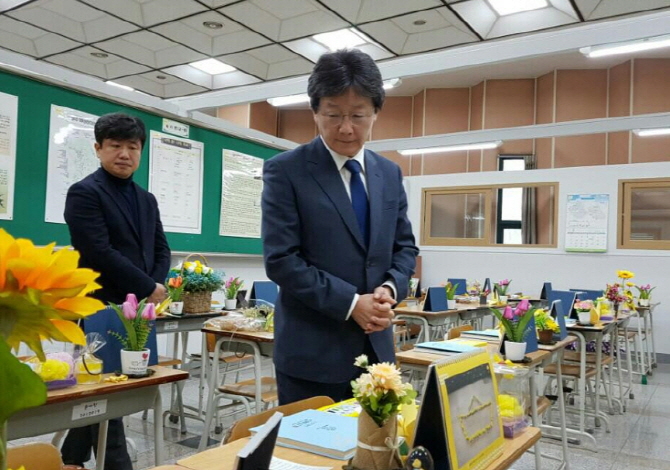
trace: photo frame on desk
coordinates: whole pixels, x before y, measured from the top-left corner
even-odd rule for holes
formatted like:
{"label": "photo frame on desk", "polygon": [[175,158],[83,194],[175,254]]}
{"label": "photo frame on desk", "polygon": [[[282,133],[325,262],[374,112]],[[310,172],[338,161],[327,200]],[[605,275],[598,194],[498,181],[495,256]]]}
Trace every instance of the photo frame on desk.
{"label": "photo frame on desk", "polygon": [[555,333],[553,339],[556,340],[564,340],[567,336],[567,328],[566,323],[565,316],[560,308],[561,302],[560,300],[555,300],[550,307],[550,315],[557,323],[559,325],[560,331],[559,333]]}
{"label": "photo frame on desk", "polygon": [[498,411],[497,398],[498,390],[489,353],[482,350],[456,355],[431,365],[429,369],[417,422],[413,446],[423,446],[431,451],[436,470],[479,470],[487,466],[495,459],[501,455],[504,442],[501,419]]}
{"label": "photo frame on desk", "polygon": [[238,453],[236,457],[235,470],[250,470],[269,469],[279,430],[283,414],[280,412],[275,412],[269,420],[258,431]]}
{"label": "photo frame on desk", "polygon": [[430,312],[447,311],[447,298],[446,291],[444,287],[429,287],[426,295],[426,299],[422,310],[426,312]]}

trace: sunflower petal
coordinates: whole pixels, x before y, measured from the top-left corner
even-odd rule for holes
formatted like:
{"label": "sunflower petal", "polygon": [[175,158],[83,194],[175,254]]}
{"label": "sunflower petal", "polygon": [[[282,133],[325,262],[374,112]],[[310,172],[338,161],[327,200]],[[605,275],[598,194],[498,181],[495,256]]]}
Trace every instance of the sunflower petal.
{"label": "sunflower petal", "polygon": [[82,330],[77,324],[71,321],[61,320],[51,320],[51,322],[56,328],[58,330],[66,337],[69,342],[80,345],[85,345],[86,343],[84,332]]}
{"label": "sunflower petal", "polygon": [[79,314],[83,316],[87,316],[105,308],[105,305],[100,301],[96,299],[88,297],[74,297],[59,300],[54,305],[55,308],[64,310],[68,310]]}

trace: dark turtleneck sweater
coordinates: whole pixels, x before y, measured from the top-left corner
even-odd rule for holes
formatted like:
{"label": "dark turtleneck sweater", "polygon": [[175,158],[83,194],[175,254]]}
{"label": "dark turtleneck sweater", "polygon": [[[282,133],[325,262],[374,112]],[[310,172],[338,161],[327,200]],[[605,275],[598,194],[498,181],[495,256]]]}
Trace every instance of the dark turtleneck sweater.
{"label": "dark turtleneck sweater", "polygon": [[139,219],[139,215],[138,198],[133,183],[133,179],[132,175],[128,178],[125,179],[119,178],[111,174],[103,168],[103,173],[107,179],[117,191],[121,197],[119,200],[129,211],[132,217],[133,223],[138,232],[140,228]]}

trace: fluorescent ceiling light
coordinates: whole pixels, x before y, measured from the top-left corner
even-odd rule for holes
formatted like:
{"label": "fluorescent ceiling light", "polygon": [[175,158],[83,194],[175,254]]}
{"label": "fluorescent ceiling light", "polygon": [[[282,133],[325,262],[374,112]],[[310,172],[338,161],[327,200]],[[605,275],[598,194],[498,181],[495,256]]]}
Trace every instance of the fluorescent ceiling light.
{"label": "fluorescent ceiling light", "polygon": [[602,45],[580,48],[581,53],[591,58],[630,53],[655,49],[670,47],[670,35],[664,35],[640,40]]}
{"label": "fluorescent ceiling light", "polygon": [[658,136],[665,135],[670,135],[670,128],[657,128],[653,129],[639,129],[632,131],[640,137]]}
{"label": "fluorescent ceiling light", "polygon": [[386,90],[394,88],[400,85],[402,82],[400,78],[395,78],[383,81],[383,88]]}
{"label": "fluorescent ceiling light", "polygon": [[108,84],[122,89],[124,89],[130,91],[135,91],[135,89],[129,86],[123,85],[110,80],[105,82]]}
{"label": "fluorescent ceiling light", "polygon": [[544,8],[549,6],[546,0],[487,0],[499,15],[503,16],[521,12]]}
{"label": "fluorescent ceiling light", "polygon": [[274,106],[285,106],[307,102],[309,102],[309,98],[307,94],[300,94],[296,95],[285,96],[266,99],[268,103]]}
{"label": "fluorescent ceiling light", "polygon": [[326,47],[331,51],[336,51],[342,49],[353,48],[370,42],[363,34],[351,28],[314,35],[312,38]]}
{"label": "fluorescent ceiling light", "polygon": [[218,60],[213,58],[206,59],[188,64],[210,75],[216,75],[231,72],[237,69]]}
{"label": "fluorescent ceiling light", "polygon": [[491,142],[486,142],[438,147],[433,147],[399,150],[399,154],[406,155],[427,154],[434,153],[472,150],[493,149],[502,145],[502,141],[493,141]]}

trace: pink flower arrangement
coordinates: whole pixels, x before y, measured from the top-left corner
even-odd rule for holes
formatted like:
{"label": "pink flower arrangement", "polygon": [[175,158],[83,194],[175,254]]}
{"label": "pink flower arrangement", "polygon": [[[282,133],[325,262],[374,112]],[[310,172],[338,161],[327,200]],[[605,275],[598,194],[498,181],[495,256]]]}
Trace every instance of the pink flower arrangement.
{"label": "pink flower arrangement", "polygon": [[645,285],[634,286],[636,287],[636,288],[639,292],[639,298],[642,299],[649,299],[650,297],[651,292],[656,288],[654,287],[653,287],[649,284]]}
{"label": "pink flower arrangement", "polygon": [[507,295],[507,292],[509,288],[510,282],[511,284],[511,279],[504,279],[494,284],[494,289],[498,294],[499,295]]}
{"label": "pink flower arrangement", "polygon": [[153,322],[156,318],[156,305],[144,299],[139,302],[135,294],[129,293],[120,308],[117,304],[110,303],[110,307],[116,312],[122,323],[126,333],[125,337],[117,332],[112,331],[108,331],[109,334],[117,339],[122,344],[124,349],[132,351],[143,351],[153,326]]}
{"label": "pink flower arrangement", "polygon": [[589,312],[594,306],[594,304],[592,300],[586,300],[582,301],[576,302],[574,308],[578,311],[585,312]]}
{"label": "pink flower arrangement", "polygon": [[508,340],[515,342],[523,342],[525,337],[528,323],[533,317],[536,310],[527,299],[524,299],[514,308],[508,305],[503,312],[491,307],[491,310],[501,323]]}
{"label": "pink flower arrangement", "polygon": [[617,283],[613,284],[607,284],[607,287],[605,291],[605,297],[612,302],[617,303],[625,302],[627,299],[623,292],[623,288]]}
{"label": "pink flower arrangement", "polygon": [[243,287],[243,281],[238,277],[233,278],[232,275],[225,283],[224,287],[227,300],[228,299],[235,299],[238,291]]}

